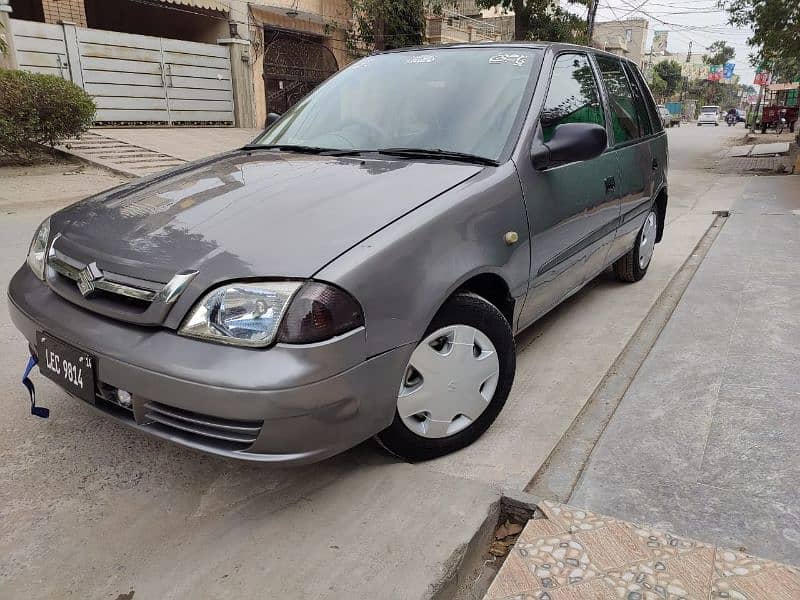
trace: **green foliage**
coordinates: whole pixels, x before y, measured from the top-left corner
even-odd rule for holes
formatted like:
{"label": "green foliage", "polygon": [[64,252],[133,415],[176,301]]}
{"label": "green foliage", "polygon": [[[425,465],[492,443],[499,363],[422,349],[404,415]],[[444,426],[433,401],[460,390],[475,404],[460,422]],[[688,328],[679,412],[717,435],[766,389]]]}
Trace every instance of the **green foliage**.
{"label": "green foliage", "polygon": [[682,81],[682,72],[680,63],[673,60],[658,62],[654,67],[654,73],[664,81],[665,87],[663,95],[667,96],[671,96],[677,92]]}
{"label": "green foliage", "polygon": [[784,81],[800,81],[800,2],[796,0],[719,0],[719,4],[728,11],[730,24],[751,27],[754,35],[747,42],[758,49],[750,57],[753,66],[765,66]]}
{"label": "green foliage", "polygon": [[0,69],[0,151],[20,160],[27,160],[40,144],[53,145],[64,139],[76,136],[87,130],[91,123],[96,109],[94,102],[82,89],[70,82],[53,75],[36,74],[14,70]]}
{"label": "green foliage", "polygon": [[651,92],[658,102],[668,95],[667,92],[667,83],[660,75],[657,70],[653,71],[652,79],[649,85]]}
{"label": "green foliage", "polygon": [[713,65],[723,65],[725,64],[735,57],[735,49],[732,47],[727,45],[725,41],[720,40],[712,43],[708,48],[709,54],[703,59],[706,64]]}
{"label": "green foliage", "polygon": [[[515,18],[515,40],[532,40],[555,41],[584,44],[587,42],[586,25],[584,19],[563,8],[558,0],[477,0],[476,4],[483,8],[499,7],[506,10],[513,10]],[[568,0],[568,4],[575,4],[586,5],[588,0]]]}
{"label": "green foliage", "polygon": [[425,31],[425,8],[423,0],[347,0],[353,12],[354,22],[348,33],[347,42],[348,51],[354,56],[361,56],[371,51],[418,45],[423,44]]}
{"label": "green foliage", "polygon": [[734,85],[717,81],[699,80],[694,80],[689,83],[686,95],[687,98],[693,98],[698,100],[698,106],[703,105],[719,105],[725,110],[731,107],[739,106],[739,97],[741,90],[747,86]]}

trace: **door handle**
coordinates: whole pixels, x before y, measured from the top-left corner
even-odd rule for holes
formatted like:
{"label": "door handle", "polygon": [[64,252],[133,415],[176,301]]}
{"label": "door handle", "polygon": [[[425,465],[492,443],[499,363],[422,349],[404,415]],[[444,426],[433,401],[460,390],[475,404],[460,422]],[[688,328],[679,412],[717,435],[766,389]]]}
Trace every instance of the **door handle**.
{"label": "door handle", "polygon": [[652,171],[657,171],[659,166],[659,162],[658,159],[654,158],[652,162]]}
{"label": "door handle", "polygon": [[606,192],[610,192],[615,190],[616,188],[616,182],[614,177],[612,176],[608,176],[604,181]]}

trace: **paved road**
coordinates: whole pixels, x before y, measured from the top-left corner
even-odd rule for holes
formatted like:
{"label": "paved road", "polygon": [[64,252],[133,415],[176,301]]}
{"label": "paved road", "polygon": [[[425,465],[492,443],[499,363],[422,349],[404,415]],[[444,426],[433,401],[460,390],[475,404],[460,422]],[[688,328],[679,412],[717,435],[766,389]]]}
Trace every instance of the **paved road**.
{"label": "paved road", "polygon": [[[0,368],[2,424],[0,478],[0,596],[113,598],[133,590],[139,598],[217,597],[348,598],[425,598],[452,570],[451,556],[468,542],[505,490],[522,490],[550,452],[655,301],[712,221],[711,210],[727,208],[744,181],[734,178],[721,179],[708,171],[717,152],[742,130],[684,127],[670,131],[672,165],[667,237],[658,248],[647,279],[635,285],[623,285],[603,276],[519,337],[518,377],[505,411],[486,435],[470,448],[455,455],[414,467],[396,462],[370,442],[320,465],[286,471],[237,464],[195,454],[142,436],[111,423],[37,376],[41,402],[51,409],[51,419],[42,422],[27,415],[27,395],[17,381],[27,354],[22,340],[7,320],[4,295],[0,300],[0,342],[6,350]],[[0,283],[4,288],[13,270],[22,263],[32,230],[47,213],[68,201],[70,193],[60,192],[70,177],[83,178],[87,192],[111,183],[98,174],[16,179],[3,174],[11,192],[0,189]]]}

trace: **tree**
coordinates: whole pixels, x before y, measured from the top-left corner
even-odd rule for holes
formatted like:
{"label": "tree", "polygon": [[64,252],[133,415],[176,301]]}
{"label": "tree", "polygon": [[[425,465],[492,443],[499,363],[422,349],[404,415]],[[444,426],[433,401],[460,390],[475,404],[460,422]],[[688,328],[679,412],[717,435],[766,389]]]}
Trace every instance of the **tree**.
{"label": "tree", "polygon": [[800,3],[796,0],[719,0],[719,5],[728,11],[730,24],[741,26],[747,26],[753,29],[753,35],[747,40],[750,45],[757,48],[756,52],[750,56],[751,64],[766,67],[783,80],[788,81],[800,80]]}
{"label": "tree", "polygon": [[682,81],[682,69],[680,63],[673,60],[658,62],[654,67],[654,79],[656,75],[662,79],[665,85],[664,95],[668,97],[673,95],[677,92]]}
{"label": "tree", "polygon": [[347,45],[350,53],[357,56],[374,49],[381,50],[423,44],[425,28],[425,8],[423,0],[348,0],[353,12],[354,23],[348,32]]}
{"label": "tree", "polygon": [[736,85],[724,83],[718,81],[698,80],[694,80],[688,83],[687,98],[696,98],[701,105],[717,105],[723,107],[724,109],[738,105],[741,90],[747,88],[747,86]]}
{"label": "tree", "polygon": [[650,88],[653,95],[658,101],[662,100],[667,95],[667,85],[666,81],[662,78],[656,70],[654,70],[652,75],[652,79],[650,83]]}
{"label": "tree", "polygon": [[707,49],[709,52],[703,59],[706,64],[713,65],[723,65],[725,64],[735,57],[735,49],[732,47],[727,45],[723,39],[712,43]]}
{"label": "tree", "polygon": [[[562,7],[558,0],[477,0],[476,5],[485,8],[499,7],[506,10],[513,10],[515,23],[514,40],[538,40],[557,41],[575,43],[587,43],[585,20]],[[588,0],[568,0],[569,4],[587,5]]]}

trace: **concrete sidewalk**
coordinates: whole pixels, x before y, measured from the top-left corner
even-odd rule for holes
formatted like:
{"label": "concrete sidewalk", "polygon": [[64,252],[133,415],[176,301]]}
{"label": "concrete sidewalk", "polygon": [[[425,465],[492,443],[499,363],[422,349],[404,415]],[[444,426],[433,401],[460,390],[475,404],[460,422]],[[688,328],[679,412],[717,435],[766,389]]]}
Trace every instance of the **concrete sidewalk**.
{"label": "concrete sidewalk", "polygon": [[91,130],[79,138],[67,140],[57,148],[69,154],[120,173],[135,177],[149,175],[181,164],[241,147],[251,141],[260,133],[260,129],[226,128],[97,128]]}
{"label": "concrete sidewalk", "polygon": [[800,376],[798,372],[800,329],[800,177],[790,176],[752,179],[733,207],[732,214],[624,397],[596,447],[569,502],[588,509],[655,526],[793,564],[800,564],[800,411]]}
{"label": "concrete sidewalk", "polygon": [[772,561],[758,558],[736,550],[717,547],[630,522],[626,522],[562,504],[545,502],[540,505],[545,518],[529,520],[486,595],[484,600],[679,600],[729,599],[734,600],[792,600],[800,598],[800,570]]}

